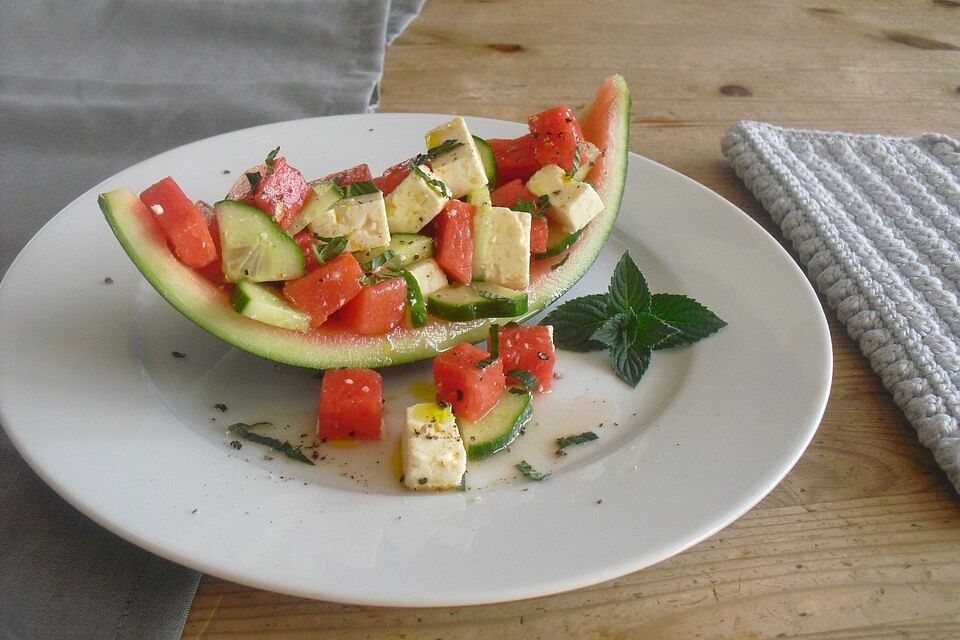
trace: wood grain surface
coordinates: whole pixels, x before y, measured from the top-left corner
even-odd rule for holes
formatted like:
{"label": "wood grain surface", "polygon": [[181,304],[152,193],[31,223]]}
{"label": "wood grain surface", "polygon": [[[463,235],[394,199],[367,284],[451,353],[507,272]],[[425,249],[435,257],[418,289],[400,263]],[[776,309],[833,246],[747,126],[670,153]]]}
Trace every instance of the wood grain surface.
{"label": "wood grain surface", "polygon": [[[839,323],[829,314],[835,361],[833,387],[826,413],[812,445],[782,483],[756,507],[721,532],[673,558],[617,580],[555,596],[497,605],[420,610],[359,607],[306,600],[257,590],[204,576],[184,632],[184,638],[646,638],[960,638],[960,500]],[[633,92],[632,150],[692,177],[739,206],[783,242],[762,208],[735,176],[720,152],[721,135],[737,120],[753,118],[786,126],[910,136],[935,131],[960,138],[960,1],[942,0],[832,2],[828,0],[715,2],[659,1],[629,2],[431,0],[415,23],[389,48],[383,81],[381,111],[449,112],[522,121],[527,115],[562,102],[581,107],[604,76],[623,72]]]}

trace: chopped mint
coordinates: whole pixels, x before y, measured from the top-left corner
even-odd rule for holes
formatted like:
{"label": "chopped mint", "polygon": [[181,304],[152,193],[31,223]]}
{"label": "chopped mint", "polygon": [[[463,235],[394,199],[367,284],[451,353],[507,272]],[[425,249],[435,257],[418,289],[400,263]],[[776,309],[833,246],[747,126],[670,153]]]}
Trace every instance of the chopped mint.
{"label": "chopped mint", "polygon": [[573,177],[579,169],[581,164],[581,153],[582,151],[580,145],[578,144],[573,158],[572,163],[571,169],[568,175]]}
{"label": "chopped mint", "polygon": [[598,439],[597,434],[591,431],[587,431],[576,435],[558,438],[557,441],[558,451],[570,446],[580,444]]}
{"label": "chopped mint", "polygon": [[290,458],[311,465],[315,464],[302,453],[300,446],[294,446],[286,441],[281,442],[280,440],[258,434],[249,429],[261,426],[272,426],[267,422],[253,423],[255,424],[235,423],[228,427],[228,432],[235,434],[246,440],[267,446],[285,455]]}
{"label": "chopped mint", "polygon": [[251,193],[256,193],[259,187],[262,180],[262,175],[258,172],[249,172],[245,174],[251,189]]}
{"label": "chopped mint", "polygon": [[522,460],[514,466],[524,475],[531,480],[540,481],[550,477],[550,472],[541,472],[536,470],[528,463],[524,460]]}
{"label": "chopped mint", "polygon": [[518,199],[516,204],[512,210],[530,213],[533,219],[546,219],[544,214],[549,208],[549,199],[547,194],[543,194],[537,201],[532,200]]}
{"label": "chopped mint", "polygon": [[476,362],[477,367],[483,369],[492,364],[499,358],[499,324],[491,324],[489,331],[488,345],[490,354],[488,357]]}
{"label": "chopped mint", "polygon": [[312,249],[318,265],[325,264],[345,251],[347,246],[347,238],[343,235],[329,238],[318,237],[319,243],[314,245]]}
{"label": "chopped mint", "polygon": [[532,257],[537,260],[553,257],[565,252],[575,244],[583,234],[589,226],[589,224],[566,237],[556,245],[547,249],[543,252],[532,254]]}
{"label": "chopped mint", "polygon": [[407,303],[412,327],[417,328],[427,326],[428,320],[425,300],[416,277],[406,269],[400,268],[399,269],[407,285]]}
{"label": "chopped mint", "polygon": [[374,273],[368,274],[360,278],[360,284],[363,286],[370,286],[389,279],[404,277],[404,270],[393,268],[383,268]]}
{"label": "chopped mint", "polygon": [[280,146],[278,146],[270,151],[266,157],[264,162],[266,166],[266,172],[268,175],[274,173],[275,167],[275,161],[278,155],[280,150]]}
{"label": "chopped mint", "polygon": [[431,177],[421,169],[419,165],[415,164],[411,166],[415,173],[423,179],[426,184],[440,195],[440,196],[449,198],[452,194],[448,187],[441,180]]}
{"label": "chopped mint", "polygon": [[520,383],[525,391],[531,392],[537,389],[540,383],[537,377],[528,371],[520,369],[514,369],[506,372],[506,377],[515,379],[520,381]]}
{"label": "chopped mint", "polygon": [[440,156],[445,154],[454,149],[464,145],[464,143],[454,139],[449,139],[431,148],[424,154],[418,154],[411,163],[413,167],[433,160]]}
{"label": "chopped mint", "polygon": [[342,186],[343,198],[352,198],[364,195],[378,192],[379,190],[372,181],[363,181]]}
{"label": "chopped mint", "polygon": [[570,256],[569,252],[568,254],[566,254],[562,260],[556,263],[550,267],[550,271],[558,269],[564,265],[568,260]]}
{"label": "chopped mint", "polygon": [[367,273],[373,272],[379,269],[385,265],[397,255],[393,250],[388,249],[376,256],[369,261],[361,265],[362,270]]}

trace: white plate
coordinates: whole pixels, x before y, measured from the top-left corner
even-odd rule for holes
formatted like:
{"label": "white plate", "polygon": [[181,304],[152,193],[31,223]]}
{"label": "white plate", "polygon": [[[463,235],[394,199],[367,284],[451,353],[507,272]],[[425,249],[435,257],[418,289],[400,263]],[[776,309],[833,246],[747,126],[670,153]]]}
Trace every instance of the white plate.
{"label": "white plate", "polygon": [[[556,391],[536,399],[535,420],[512,448],[485,464],[470,466],[467,493],[413,495],[399,488],[389,464],[404,407],[431,380],[428,362],[386,371],[388,438],[382,445],[320,450],[327,457],[312,467],[278,457],[267,461],[257,444],[233,450],[224,427],[234,421],[272,420],[288,439],[313,430],[318,385],[311,371],[281,366],[230,348],[187,321],[158,297],[127,258],[97,208],[96,194],[125,185],[139,190],[172,173],[191,196],[215,201],[237,176],[276,145],[310,178],[366,161],[377,171],[410,155],[442,115],[382,114],[314,119],[263,126],[190,144],[138,164],[96,186],[63,210],[25,248],[0,284],[0,420],[18,450],[39,475],[77,508],[129,541],[189,567],[268,590],[351,603],[405,606],[464,605],[525,598],[577,588],[632,572],[673,555],[729,524],[768,493],[795,463],[815,432],[827,399],[832,365],[828,328],[817,298],[799,268],[774,240],[744,214],[703,186],[634,154],[617,229],[594,267],[567,297],[605,290],[614,262],[628,248],[647,276],[653,291],[679,292],[698,298],[730,323],[722,332],[690,348],[657,353],[638,390],[614,378],[603,355],[559,352]],[[513,137],[524,131],[520,125],[484,119],[469,119],[479,136]],[[553,438],[590,430],[600,439],[554,456]],[[539,484],[519,477],[511,466],[522,458],[554,475]]]}

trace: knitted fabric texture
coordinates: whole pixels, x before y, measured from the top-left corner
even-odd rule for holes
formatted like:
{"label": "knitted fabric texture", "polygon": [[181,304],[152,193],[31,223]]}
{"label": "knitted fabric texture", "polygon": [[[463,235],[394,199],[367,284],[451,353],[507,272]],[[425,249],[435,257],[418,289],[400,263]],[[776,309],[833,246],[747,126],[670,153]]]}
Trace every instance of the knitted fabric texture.
{"label": "knitted fabric texture", "polygon": [[960,489],[960,390],[960,303],[960,142],[941,135],[927,135],[913,139],[789,130],[754,122],[740,122],[728,130],[721,147],[738,175],[753,192],[793,246],[811,278],[870,363],[959,493]]}

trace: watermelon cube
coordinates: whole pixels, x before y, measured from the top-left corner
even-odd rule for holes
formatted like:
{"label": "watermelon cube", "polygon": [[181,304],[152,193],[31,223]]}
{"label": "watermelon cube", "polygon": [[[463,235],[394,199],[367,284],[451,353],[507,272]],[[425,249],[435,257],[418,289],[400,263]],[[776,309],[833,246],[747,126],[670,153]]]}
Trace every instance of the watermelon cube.
{"label": "watermelon cube", "polygon": [[140,200],[152,210],[176,256],[188,267],[201,268],[207,266],[217,258],[218,253],[206,221],[196,204],[188,199],[177,183],[169,176],[142,192]]}
{"label": "watermelon cube", "polygon": [[383,404],[382,377],[376,371],[369,369],[340,369],[327,371],[324,375],[320,392],[317,440],[378,440],[381,436],[383,420]]}
{"label": "watermelon cube", "polygon": [[[505,326],[500,329],[500,356],[506,373],[517,369],[529,372],[537,378],[539,385],[536,391],[540,393],[549,391],[553,378],[553,372],[556,360],[551,326]],[[521,381],[508,378],[508,382],[516,384]]]}
{"label": "watermelon cube", "polygon": [[436,261],[448,277],[455,282],[470,283],[472,278],[474,247],[473,221],[477,209],[471,204],[457,200],[451,199],[434,219],[436,234]]}
{"label": "watermelon cube", "polygon": [[359,293],[334,314],[334,318],[344,323],[347,328],[360,335],[374,335],[383,334],[402,324],[406,314],[407,286],[405,278],[400,277],[384,280],[362,288]]}
{"label": "watermelon cube", "polygon": [[503,363],[501,357],[481,368],[479,362],[489,357],[489,353],[468,343],[463,343],[433,359],[433,369],[438,401],[450,404],[456,416],[475,421],[479,419],[495,406],[505,390],[505,381]]}
{"label": "watermelon cube", "polygon": [[361,291],[360,280],[364,273],[355,257],[349,253],[343,253],[330,261],[317,267],[301,278],[287,282],[283,287],[283,295],[298,309],[311,315],[311,328],[316,328],[323,324],[332,313],[344,305]]}

